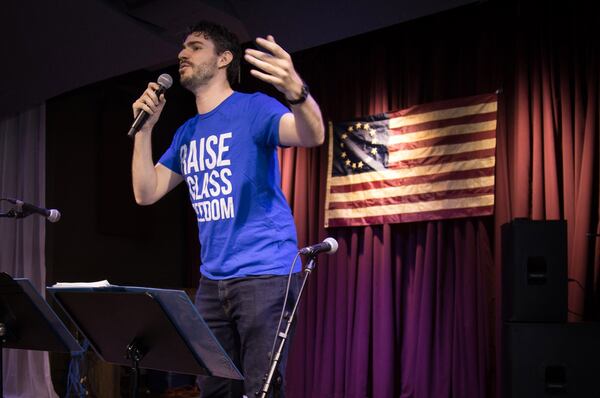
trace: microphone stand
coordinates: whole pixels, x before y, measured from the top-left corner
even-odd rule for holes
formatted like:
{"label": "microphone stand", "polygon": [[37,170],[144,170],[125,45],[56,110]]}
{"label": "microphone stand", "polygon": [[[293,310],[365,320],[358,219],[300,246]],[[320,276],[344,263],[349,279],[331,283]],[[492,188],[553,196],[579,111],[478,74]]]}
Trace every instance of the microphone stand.
{"label": "microphone stand", "polygon": [[309,261],[304,270],[305,274],[297,297],[290,315],[288,316],[284,331],[277,330],[277,339],[279,339],[277,347],[270,360],[269,369],[268,373],[264,376],[264,383],[260,392],[256,392],[255,395],[260,398],[266,398],[271,386],[272,380],[280,360],[281,355],[288,338],[288,334],[292,325],[305,285],[309,275],[316,266],[316,255],[312,254],[309,258]]}
{"label": "microphone stand", "polygon": [[23,218],[26,216],[22,213],[24,212],[18,212],[14,209],[12,209],[5,213],[0,213],[0,218]]}
{"label": "microphone stand", "polygon": [[[0,213],[0,218],[23,218],[30,214],[24,214],[23,210],[18,206],[15,207],[10,209],[8,212],[4,213]],[[10,202],[12,201],[6,198],[0,198],[0,201],[5,201]]]}
{"label": "microphone stand", "polygon": [[0,213],[0,218],[13,218],[17,219],[24,218],[34,213],[27,212],[13,208],[8,211],[9,212],[4,213]]}

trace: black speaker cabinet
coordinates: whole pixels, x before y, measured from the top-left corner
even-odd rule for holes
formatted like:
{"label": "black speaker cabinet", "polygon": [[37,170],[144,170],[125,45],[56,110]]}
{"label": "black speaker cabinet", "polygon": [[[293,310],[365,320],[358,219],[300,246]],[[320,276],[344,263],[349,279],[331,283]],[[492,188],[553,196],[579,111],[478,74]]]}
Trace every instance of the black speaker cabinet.
{"label": "black speaker cabinet", "polygon": [[595,398],[600,397],[600,323],[511,323],[505,322],[503,333],[503,378],[502,389],[504,398],[529,398],[544,397]]}
{"label": "black speaker cabinet", "polygon": [[565,220],[553,221],[534,221],[527,219],[516,219],[511,222],[503,225],[501,229],[502,239],[502,312],[504,321],[535,322],[565,322],[567,318],[567,255],[566,224]]}

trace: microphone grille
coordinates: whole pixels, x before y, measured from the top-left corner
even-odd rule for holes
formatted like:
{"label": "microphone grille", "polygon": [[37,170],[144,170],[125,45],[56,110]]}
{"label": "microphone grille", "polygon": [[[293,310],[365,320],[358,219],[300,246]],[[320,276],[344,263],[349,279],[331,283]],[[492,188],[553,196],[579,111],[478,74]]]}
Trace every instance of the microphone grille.
{"label": "microphone grille", "polygon": [[332,254],[336,252],[338,249],[338,243],[334,238],[330,237],[324,239],[324,242],[328,242],[331,247],[331,249],[326,253],[331,254]]}
{"label": "microphone grille", "polygon": [[165,73],[160,75],[157,80],[157,83],[166,89],[170,88],[172,86],[173,82],[173,81],[172,77],[168,74]]}
{"label": "microphone grille", "polygon": [[61,213],[58,210],[54,209],[50,209],[49,212],[50,213],[47,218],[48,220],[49,221],[53,223],[59,221],[61,217]]}

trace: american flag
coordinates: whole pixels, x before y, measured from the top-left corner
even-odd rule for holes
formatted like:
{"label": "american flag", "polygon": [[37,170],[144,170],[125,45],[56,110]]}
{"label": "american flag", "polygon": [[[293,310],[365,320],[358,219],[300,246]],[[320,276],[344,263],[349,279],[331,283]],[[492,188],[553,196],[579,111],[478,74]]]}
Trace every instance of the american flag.
{"label": "american flag", "polygon": [[489,215],[493,214],[497,105],[497,94],[486,94],[471,97],[414,106],[404,110],[366,117],[361,120],[330,124],[328,172],[325,211],[325,227],[352,226],[420,221]]}

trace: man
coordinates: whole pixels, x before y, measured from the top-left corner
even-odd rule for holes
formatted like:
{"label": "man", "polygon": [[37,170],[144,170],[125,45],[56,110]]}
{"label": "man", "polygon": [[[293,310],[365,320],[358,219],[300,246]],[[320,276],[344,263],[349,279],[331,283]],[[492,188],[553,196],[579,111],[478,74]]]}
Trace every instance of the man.
{"label": "man", "polygon": [[[275,100],[261,93],[243,94],[232,90],[231,85],[239,75],[241,49],[235,36],[221,26],[202,21],[191,29],[178,56],[180,83],[194,94],[198,113],[179,128],[170,147],[154,166],[151,153],[151,132],[165,105],[164,95],[156,97],[157,83],[150,83],[143,94],[133,105],[134,118],[142,110],[151,115],[135,137],[132,171],[134,195],[138,204],[147,205],[154,203],[185,179],[197,217],[201,250],[201,279],[196,297],[196,306],[224,348],[241,368],[245,378],[243,385],[224,379],[203,377],[199,380],[202,397],[253,396],[262,386],[284,297],[288,273],[297,249],[296,233],[290,209],[279,187],[280,180],[276,149],[278,145],[308,147],[323,144],[324,127],[319,107],[295,70],[290,55],[277,44],[272,36],[255,39],[261,50],[247,49],[243,58],[253,66],[251,74],[277,88],[289,102],[291,111]],[[285,355],[278,370],[283,375],[285,371]],[[296,287],[300,269],[297,265],[295,272]]]}

